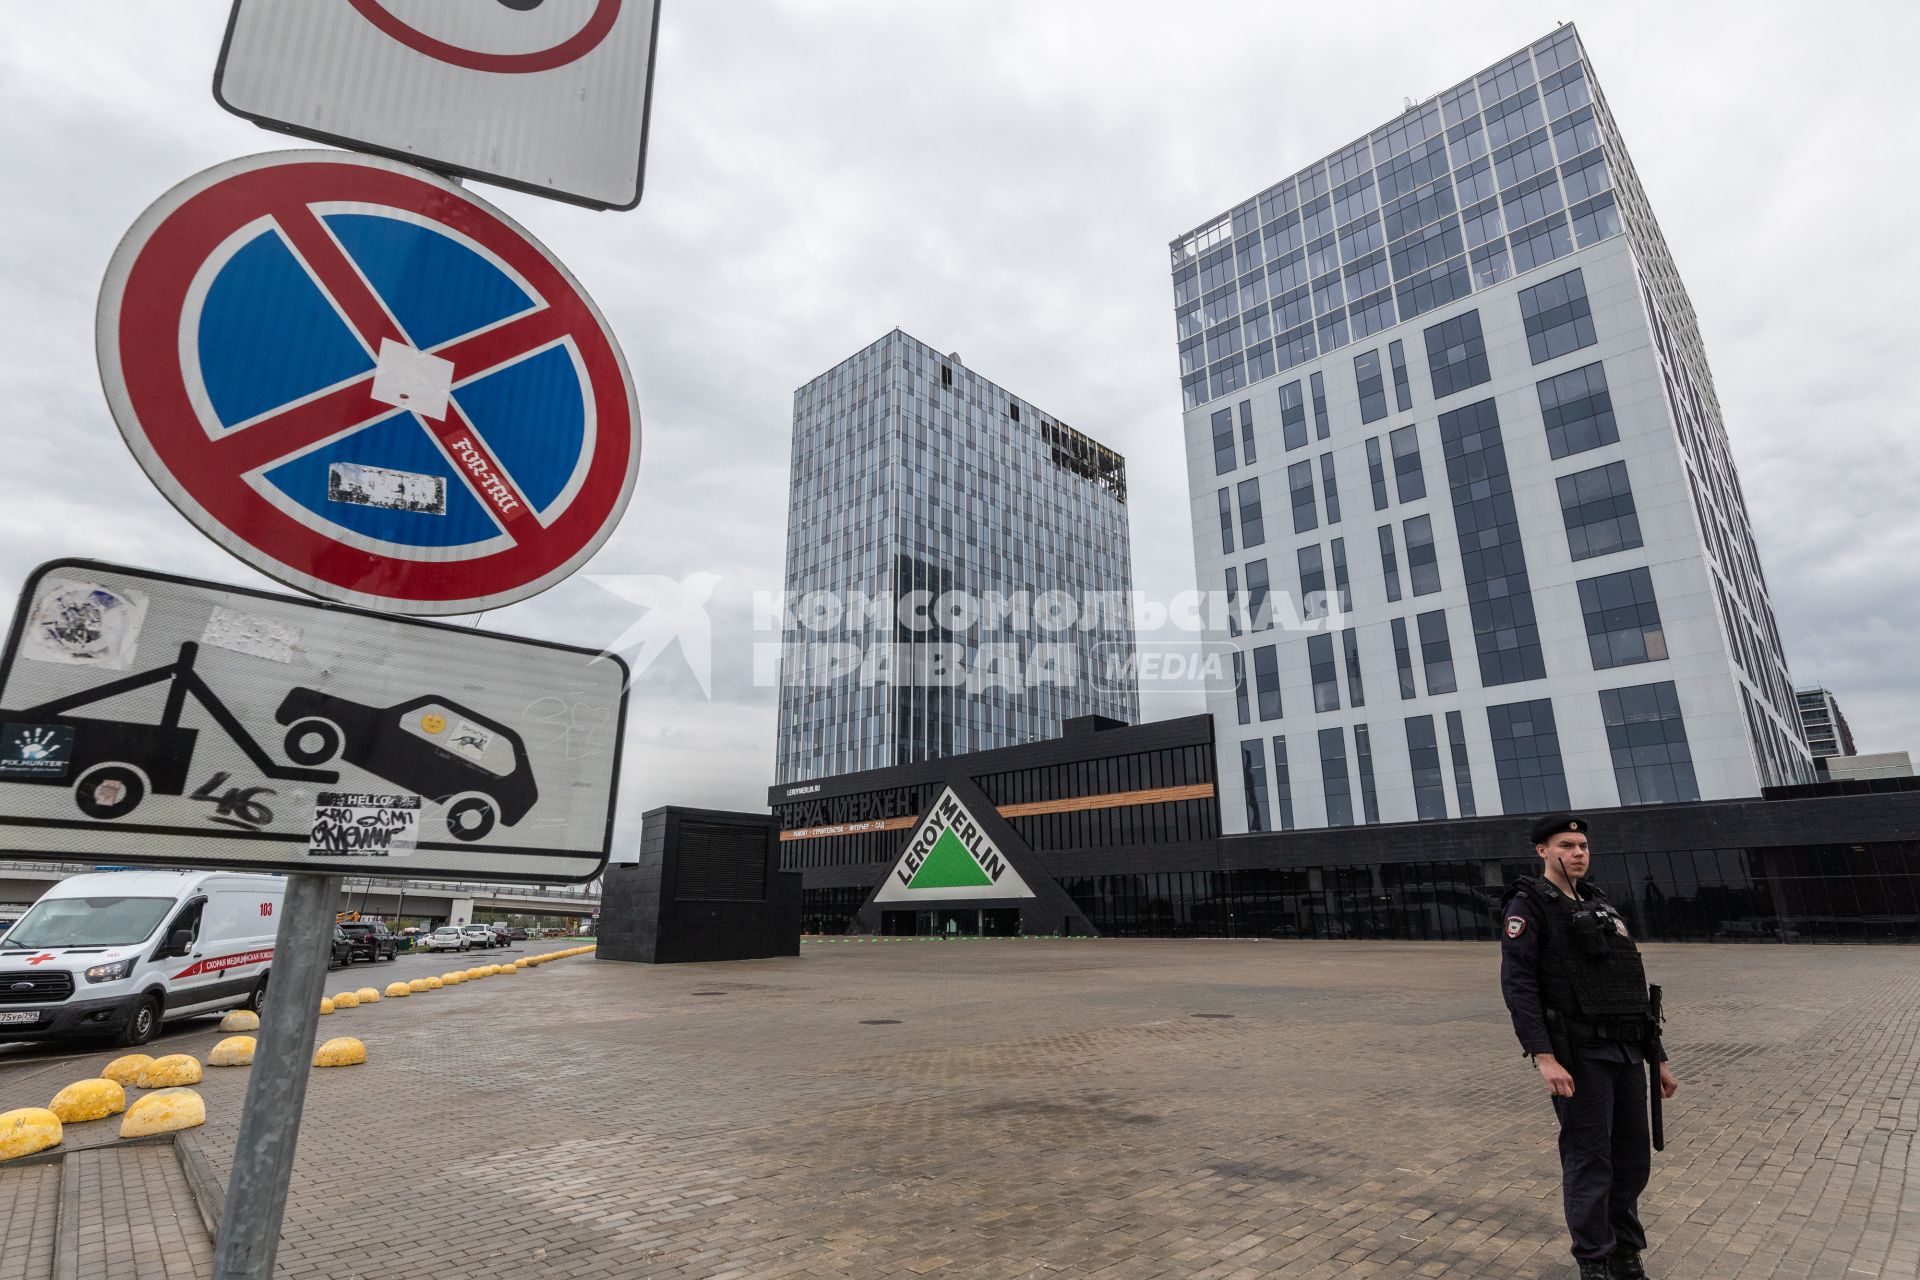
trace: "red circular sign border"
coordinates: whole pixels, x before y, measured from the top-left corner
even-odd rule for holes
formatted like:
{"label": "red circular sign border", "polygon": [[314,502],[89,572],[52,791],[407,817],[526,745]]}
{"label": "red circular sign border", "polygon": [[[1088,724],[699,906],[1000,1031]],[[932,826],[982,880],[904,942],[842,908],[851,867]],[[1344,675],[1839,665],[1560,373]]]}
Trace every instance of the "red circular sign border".
{"label": "red circular sign border", "polygon": [[579,32],[548,49],[521,54],[491,54],[468,49],[432,37],[392,13],[378,0],[347,0],[350,5],[371,24],[401,44],[430,58],[469,70],[506,74],[524,74],[551,70],[577,60],[598,46],[617,22],[623,0],[598,0],[596,10]]}
{"label": "red circular sign border", "polygon": [[[631,497],[639,456],[639,416],[624,359],[597,306],[560,263],[504,213],[429,173],[381,158],[307,149],[228,161],[182,182],[142,215],[117,249],[102,292],[97,341],[103,378],[119,429],[151,479],[189,520],[233,554],[276,578],[323,598],[403,612],[449,614],[492,608],[537,594],[575,571],[609,536]],[[400,559],[345,544],[289,516],[237,475],[217,474],[194,454],[217,455],[223,439],[208,439],[192,403],[180,358],[181,312],[194,279],[209,255],[238,229],[288,200],[306,204],[360,201],[411,211],[460,232],[495,253],[526,280],[573,341],[592,389],[596,414],[594,454],[584,483],[566,510],[543,529],[530,516],[515,523],[515,530],[539,535],[499,551],[465,560]],[[219,207],[237,195],[254,199],[236,217]],[[365,417],[392,411],[367,396]]]}

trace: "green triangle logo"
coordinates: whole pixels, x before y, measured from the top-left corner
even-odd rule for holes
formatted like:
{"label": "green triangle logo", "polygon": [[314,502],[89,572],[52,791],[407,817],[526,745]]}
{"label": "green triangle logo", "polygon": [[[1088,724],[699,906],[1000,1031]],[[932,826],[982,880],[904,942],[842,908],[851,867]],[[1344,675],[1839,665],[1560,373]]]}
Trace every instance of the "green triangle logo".
{"label": "green triangle logo", "polygon": [[994,882],[974,858],[951,827],[946,827],[907,887],[914,890],[988,886]]}
{"label": "green triangle logo", "polygon": [[870,901],[881,903],[919,903],[1030,898],[1037,896],[1001,850],[948,785],[919,817],[901,853]]}

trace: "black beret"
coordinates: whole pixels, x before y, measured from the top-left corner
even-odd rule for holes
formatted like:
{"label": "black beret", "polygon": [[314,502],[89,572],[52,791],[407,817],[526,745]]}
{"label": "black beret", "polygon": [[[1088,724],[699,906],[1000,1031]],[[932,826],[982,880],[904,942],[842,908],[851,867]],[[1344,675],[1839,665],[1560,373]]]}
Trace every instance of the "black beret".
{"label": "black beret", "polygon": [[1547,843],[1555,836],[1563,832],[1585,834],[1588,829],[1588,822],[1583,818],[1562,814],[1545,818],[1534,826],[1531,833],[1531,842],[1535,845],[1542,845]]}

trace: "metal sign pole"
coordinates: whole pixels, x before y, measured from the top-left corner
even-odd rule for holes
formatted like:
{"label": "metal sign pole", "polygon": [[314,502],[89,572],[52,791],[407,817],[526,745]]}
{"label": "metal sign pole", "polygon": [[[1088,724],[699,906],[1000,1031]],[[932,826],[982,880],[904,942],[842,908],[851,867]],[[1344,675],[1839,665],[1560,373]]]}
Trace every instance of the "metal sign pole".
{"label": "metal sign pole", "polygon": [[340,877],[311,874],[289,874],[256,1051],[247,1091],[218,1235],[214,1280],[269,1280],[274,1270],[329,958],[331,934],[340,892]]}

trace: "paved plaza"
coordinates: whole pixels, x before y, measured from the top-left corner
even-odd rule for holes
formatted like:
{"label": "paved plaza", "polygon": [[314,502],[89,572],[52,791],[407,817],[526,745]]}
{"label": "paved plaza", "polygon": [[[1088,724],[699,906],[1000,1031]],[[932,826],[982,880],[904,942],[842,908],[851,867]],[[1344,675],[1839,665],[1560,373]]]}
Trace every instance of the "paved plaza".
{"label": "paved plaza", "polygon": [[[324,1278],[493,1273],[533,1277],[1558,1277],[1571,1273],[1560,1221],[1551,1111],[1500,1006],[1491,944],[1011,941],[806,943],[800,959],[657,968],[581,959],[322,1019],[322,1033],[363,1036],[369,1064],[314,1074],[280,1260],[283,1275]],[[1655,1277],[1911,1277],[1920,1273],[1920,1099],[1920,956],[1901,948],[1649,946],[1649,970],[1669,991],[1669,1045],[1682,1083],[1646,1202]],[[6,1058],[0,1068],[0,1108],[38,1103],[108,1059]],[[208,1125],[187,1137],[225,1179],[247,1072],[207,1071]],[[131,1161],[85,1214],[136,1213],[170,1238],[183,1232],[178,1189],[140,1187]],[[40,1168],[0,1170],[9,1241],[40,1242],[53,1192]],[[106,1122],[68,1128],[69,1147],[112,1140]],[[165,1046],[202,1053],[217,1037],[208,1025]],[[387,976],[386,965],[334,976],[329,991]],[[173,1168],[142,1155],[152,1181]]]}

